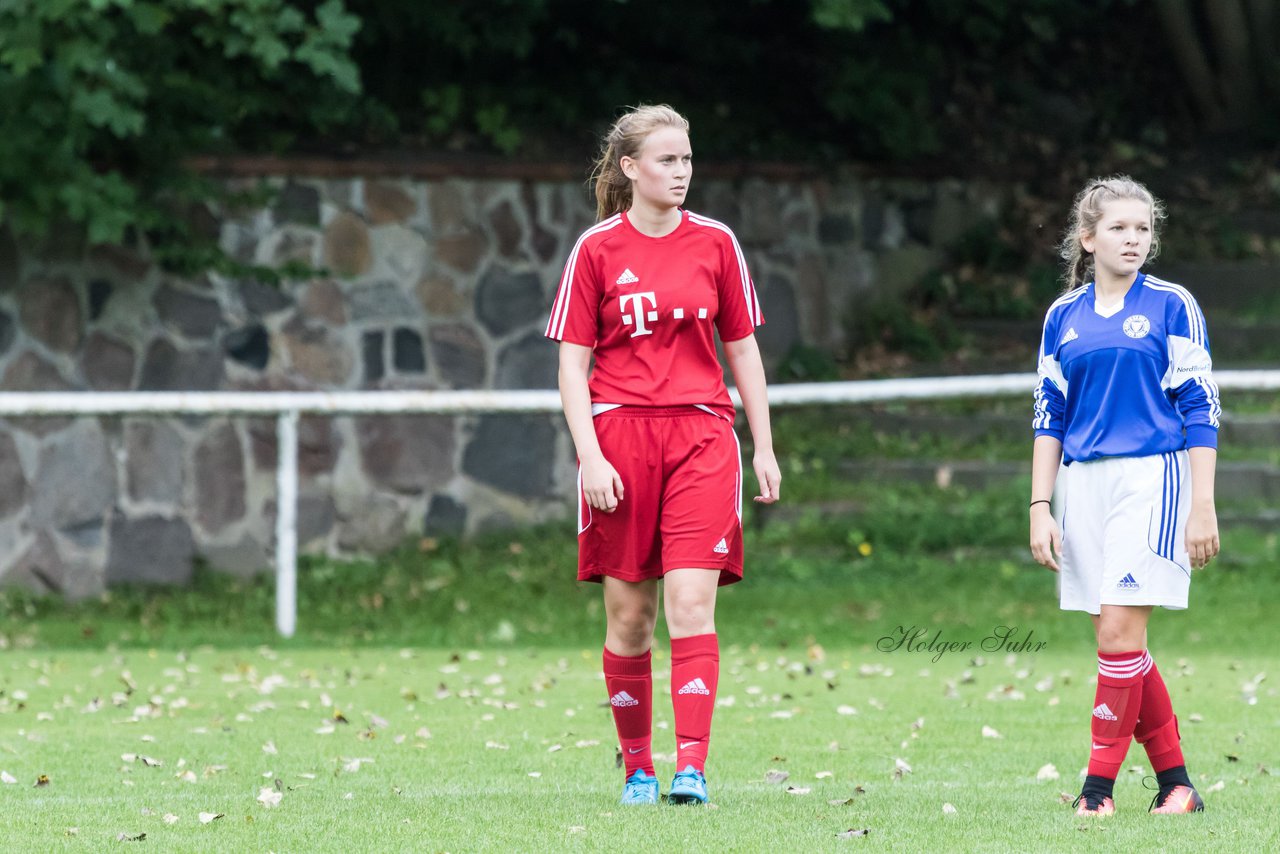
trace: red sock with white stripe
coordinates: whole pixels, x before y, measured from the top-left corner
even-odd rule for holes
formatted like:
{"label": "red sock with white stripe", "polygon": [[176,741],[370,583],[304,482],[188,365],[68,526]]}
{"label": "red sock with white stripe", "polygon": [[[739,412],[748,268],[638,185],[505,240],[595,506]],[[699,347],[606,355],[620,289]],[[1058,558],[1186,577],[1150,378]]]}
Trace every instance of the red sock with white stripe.
{"label": "red sock with white stripe", "polygon": [[1173,711],[1170,695],[1157,667],[1152,660],[1150,667],[1145,674],[1140,712],[1134,735],[1137,741],[1145,747],[1153,771],[1158,774],[1185,764],[1180,745],[1180,740],[1176,718]]}
{"label": "red sock with white stripe", "polygon": [[1144,675],[1152,662],[1143,650],[1133,652],[1107,653],[1099,651],[1098,658],[1099,673],[1091,722],[1092,746],[1087,773],[1090,777],[1100,777],[1115,781],[1126,755],[1136,726],[1142,701]]}
{"label": "red sock with white stripe", "polygon": [[655,775],[651,749],[652,715],[652,688],[651,651],[638,656],[619,656],[605,648],[603,652],[603,670],[613,716],[625,765],[625,773],[628,778],[636,769],[643,769],[649,777]]}
{"label": "red sock with white stripe", "polygon": [[712,633],[683,638],[673,638],[671,642],[671,683],[677,750],[676,771],[683,770],[688,764],[704,774],[718,681],[719,663],[717,634]]}

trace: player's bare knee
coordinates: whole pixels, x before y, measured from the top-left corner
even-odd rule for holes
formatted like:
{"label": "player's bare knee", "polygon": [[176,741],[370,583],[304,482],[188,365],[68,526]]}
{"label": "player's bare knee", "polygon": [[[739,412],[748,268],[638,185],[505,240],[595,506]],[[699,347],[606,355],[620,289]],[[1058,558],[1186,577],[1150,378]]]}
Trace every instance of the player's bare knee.
{"label": "player's bare knee", "polygon": [[714,599],[695,595],[668,596],[665,613],[669,631],[674,636],[688,636],[713,631],[714,621]]}
{"label": "player's bare knee", "polygon": [[1097,643],[1100,651],[1108,653],[1130,652],[1145,648],[1145,628],[1135,629],[1131,626],[1123,624],[1117,625],[1108,623],[1104,621],[1097,627]]}
{"label": "player's bare knee", "polygon": [[607,630],[609,635],[628,648],[648,648],[652,637],[656,621],[656,614],[653,609],[643,606],[632,606],[610,610],[607,620]]}

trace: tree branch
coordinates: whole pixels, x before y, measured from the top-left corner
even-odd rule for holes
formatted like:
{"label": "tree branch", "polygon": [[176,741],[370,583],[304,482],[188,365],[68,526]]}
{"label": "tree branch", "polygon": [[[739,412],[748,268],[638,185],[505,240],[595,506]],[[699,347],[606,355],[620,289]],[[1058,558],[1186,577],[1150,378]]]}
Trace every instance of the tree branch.
{"label": "tree branch", "polygon": [[1247,127],[1257,103],[1257,87],[1253,72],[1250,29],[1242,0],[1205,0],[1205,12],[1213,36],[1219,73],[1219,89],[1225,108],[1225,131]]}
{"label": "tree branch", "polygon": [[1253,41],[1254,55],[1260,75],[1262,92],[1280,93],[1280,53],[1277,49],[1277,43],[1280,39],[1280,31],[1277,27],[1277,0],[1248,0],[1249,21],[1254,35]]}
{"label": "tree branch", "polygon": [[1209,129],[1216,130],[1223,122],[1224,116],[1216,91],[1216,81],[1197,32],[1192,12],[1188,0],[1153,0],[1152,4],[1163,28],[1169,48],[1180,71],[1194,105]]}

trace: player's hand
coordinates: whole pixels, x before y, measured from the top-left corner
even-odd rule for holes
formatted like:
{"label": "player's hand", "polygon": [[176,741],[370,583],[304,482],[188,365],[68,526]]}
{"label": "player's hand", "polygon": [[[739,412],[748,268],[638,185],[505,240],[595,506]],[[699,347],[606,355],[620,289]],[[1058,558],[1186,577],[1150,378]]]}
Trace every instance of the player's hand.
{"label": "player's hand", "polygon": [[1216,511],[1212,503],[1202,505],[1193,505],[1188,520],[1186,530],[1186,545],[1191,564],[1194,569],[1200,569],[1207,565],[1220,551],[1220,544]]}
{"label": "player's hand", "polygon": [[770,504],[774,503],[780,499],[781,473],[774,454],[772,450],[759,450],[754,454],[753,465],[760,489],[760,494],[753,499],[756,503]]}
{"label": "player's hand", "polygon": [[1060,568],[1055,556],[1061,559],[1062,549],[1060,529],[1047,504],[1037,504],[1030,508],[1030,545],[1032,556],[1038,563],[1054,572],[1058,572]]}
{"label": "player's hand", "polygon": [[620,477],[612,465],[603,456],[597,459],[581,461],[582,490],[590,507],[610,514],[615,511],[624,494],[624,486]]}

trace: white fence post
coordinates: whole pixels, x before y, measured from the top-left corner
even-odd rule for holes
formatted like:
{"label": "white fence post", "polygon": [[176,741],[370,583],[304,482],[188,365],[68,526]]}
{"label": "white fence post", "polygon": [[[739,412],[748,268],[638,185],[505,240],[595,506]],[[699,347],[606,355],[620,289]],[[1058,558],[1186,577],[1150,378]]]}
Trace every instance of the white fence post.
{"label": "white fence post", "polygon": [[276,567],[276,623],[279,634],[286,639],[295,635],[297,619],[297,574],[296,563],[297,543],[296,522],[298,475],[297,464],[299,411],[291,410],[279,414],[277,421],[278,447],[277,482]]}

